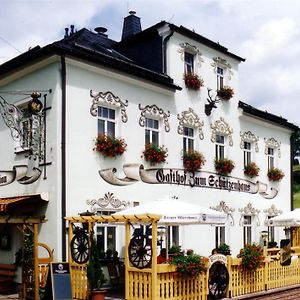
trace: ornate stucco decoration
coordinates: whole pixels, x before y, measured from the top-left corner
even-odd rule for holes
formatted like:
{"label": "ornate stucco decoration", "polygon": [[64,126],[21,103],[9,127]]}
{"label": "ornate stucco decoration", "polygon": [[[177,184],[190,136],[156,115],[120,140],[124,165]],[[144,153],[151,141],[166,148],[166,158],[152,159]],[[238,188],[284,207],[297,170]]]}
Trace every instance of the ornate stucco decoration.
{"label": "ornate stucco decoration", "polygon": [[232,215],[232,214],[235,210],[234,208],[230,208],[230,207],[226,205],[225,201],[220,201],[220,204],[215,207],[211,207],[209,208],[220,212],[225,212],[223,213],[227,214],[227,218],[230,219],[230,225],[233,226],[234,226],[234,219]]}
{"label": "ornate stucco decoration", "polygon": [[214,72],[217,73],[217,67],[220,67],[228,71],[228,79],[230,80],[233,73],[231,64],[227,62],[227,60],[220,57],[214,57],[212,62],[211,65],[214,68]]}
{"label": "ornate stucco decoration", "polygon": [[164,112],[164,110],[160,108],[156,105],[155,104],[151,105],[147,105],[143,107],[140,103],[139,106],[140,111],[141,109],[141,116],[139,120],[139,123],[141,127],[144,127],[145,125],[145,119],[148,117],[152,117],[162,119],[164,123],[165,131],[168,132],[170,131],[169,119],[170,115],[170,111]]}
{"label": "ornate stucco decoration", "polygon": [[265,214],[265,222],[264,222],[267,227],[268,222],[268,218],[270,217],[274,217],[281,214],[282,212],[282,210],[277,209],[275,205],[273,203],[270,208],[263,210],[263,211]]}
{"label": "ornate stucco decoration", "polygon": [[216,123],[211,124],[212,133],[211,140],[214,144],[216,141],[216,136],[217,134],[221,134],[229,137],[229,145],[232,146],[233,146],[233,141],[232,137],[233,129],[229,127],[229,126],[222,117],[219,118],[221,119],[214,122]]}
{"label": "ornate stucco decoration", "polygon": [[260,210],[254,208],[251,203],[249,203],[243,208],[238,209],[238,210],[241,214],[241,219],[240,217],[239,225],[242,226],[244,225],[244,216],[251,216],[255,218],[256,218],[257,222],[256,223],[258,227],[260,224],[259,220],[258,215],[260,212]]}
{"label": "ornate stucco decoration", "polygon": [[251,131],[246,131],[248,132],[240,133],[241,138],[240,147],[242,149],[244,149],[244,142],[249,142],[254,144],[255,151],[257,152],[259,151],[258,144],[259,137],[254,135]]}
{"label": "ornate stucco decoration", "polygon": [[92,212],[96,212],[102,209],[112,209],[116,210],[120,209],[125,208],[130,204],[129,202],[118,200],[120,199],[115,198],[114,194],[110,192],[106,193],[105,193],[104,197],[102,197],[98,199],[88,199],[86,202],[87,204],[91,206],[91,210]]}
{"label": "ornate stucco decoration", "polygon": [[268,149],[269,147],[277,149],[279,159],[281,156],[281,152],[280,145],[281,147],[281,142],[279,142],[273,138],[269,138],[269,139],[266,138],[264,139],[265,143],[265,154],[268,155]]}
{"label": "ornate stucco decoration", "polygon": [[115,96],[112,92],[109,91],[105,92],[100,92],[96,93],[91,90],[90,91],[90,95],[93,99],[93,101],[92,105],[90,109],[90,112],[93,117],[97,116],[98,107],[99,105],[104,103],[120,108],[121,114],[121,118],[124,123],[126,123],[128,119],[126,108],[128,105],[128,100],[122,101],[119,97]]}
{"label": "ornate stucco decoration", "polygon": [[179,125],[178,126],[177,131],[181,136],[183,133],[184,126],[192,127],[198,129],[199,135],[199,137],[202,141],[204,138],[204,136],[202,128],[204,124],[204,122],[200,120],[198,116],[191,107],[190,109],[189,107],[188,111],[183,111],[180,116],[180,114],[177,115],[177,117],[179,121]]}
{"label": "ornate stucco decoration", "polygon": [[187,52],[188,52],[196,56],[196,60],[199,67],[200,67],[202,62],[204,62],[203,57],[202,59],[202,54],[198,48],[197,47],[186,42],[185,43],[181,43],[179,44],[180,48],[179,47],[178,51],[181,55],[181,60],[184,61],[184,53]]}

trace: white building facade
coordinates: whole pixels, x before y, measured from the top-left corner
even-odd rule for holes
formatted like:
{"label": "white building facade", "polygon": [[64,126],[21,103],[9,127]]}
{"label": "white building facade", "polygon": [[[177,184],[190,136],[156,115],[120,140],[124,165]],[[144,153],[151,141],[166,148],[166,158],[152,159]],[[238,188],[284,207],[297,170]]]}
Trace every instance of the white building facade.
{"label": "white building facade", "polygon": [[[278,241],[285,236],[281,229],[268,229],[265,224],[267,218],[291,209],[291,154],[290,136],[297,127],[282,118],[256,109],[239,100],[238,73],[239,65],[244,59],[230,52],[226,48],[203,37],[183,27],[161,22],[148,29],[126,37],[117,44],[101,33],[96,34],[85,29],[69,34],[63,40],[42,48],[35,48],[0,66],[0,94],[5,101],[22,108],[29,99],[21,95],[21,91],[41,91],[41,100],[44,107],[42,119],[41,147],[36,161],[11,136],[11,131],[1,119],[0,124],[1,147],[0,196],[4,202],[7,198],[41,194],[48,204],[36,205],[32,211],[19,211],[16,203],[13,214],[27,215],[32,214],[45,215],[47,221],[40,226],[39,241],[49,244],[54,250],[55,260],[66,260],[67,234],[64,217],[88,211],[105,214],[166,196],[175,196],[184,201],[225,212],[229,218],[224,227],[205,225],[185,226],[170,228],[170,241],[203,255],[209,255],[212,249],[223,243],[229,244],[235,256],[246,242],[260,242],[261,231],[269,230],[269,238]],[[105,224],[96,229],[100,246],[104,250],[111,249],[116,250],[124,257],[124,227]],[[128,146],[124,154],[115,158],[105,158],[95,150],[95,141],[99,132],[123,138]],[[144,159],[143,151],[148,141],[168,149],[166,162],[154,166]],[[184,150],[198,150],[205,156],[205,163],[200,171],[185,172],[182,158]],[[213,164],[216,158],[230,158],[236,166],[228,176],[218,175]],[[26,177],[36,177],[36,168],[40,171],[34,181],[24,185],[16,176],[8,177],[14,166],[28,166]],[[198,90],[187,88],[183,77],[187,71],[197,75],[203,79],[203,86]],[[21,243],[15,242],[9,252],[0,249],[2,262],[10,262]],[[280,168],[285,175],[280,181],[270,181],[266,173],[272,167]],[[251,177],[244,175],[244,166],[254,161],[260,169],[258,176]],[[223,86],[230,86],[234,91],[233,97],[226,101],[217,96],[217,91]],[[9,228],[13,240],[17,237],[16,228]],[[210,100],[211,110],[204,111]],[[139,19],[132,14],[126,18]],[[2,211],[4,217],[10,212]]]}

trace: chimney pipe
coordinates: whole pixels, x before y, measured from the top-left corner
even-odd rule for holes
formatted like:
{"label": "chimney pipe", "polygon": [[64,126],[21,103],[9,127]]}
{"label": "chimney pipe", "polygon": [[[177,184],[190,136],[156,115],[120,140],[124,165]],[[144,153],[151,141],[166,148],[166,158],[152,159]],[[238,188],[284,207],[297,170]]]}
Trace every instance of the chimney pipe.
{"label": "chimney pipe", "polygon": [[94,30],[100,35],[106,37],[109,35],[105,34],[107,32],[107,28],[103,27],[96,27]]}
{"label": "chimney pipe", "polygon": [[136,16],[136,12],[134,11],[129,11],[129,15],[128,16],[124,18],[122,34],[122,40],[126,39],[127,38],[140,32],[141,32],[141,25],[140,18]]}

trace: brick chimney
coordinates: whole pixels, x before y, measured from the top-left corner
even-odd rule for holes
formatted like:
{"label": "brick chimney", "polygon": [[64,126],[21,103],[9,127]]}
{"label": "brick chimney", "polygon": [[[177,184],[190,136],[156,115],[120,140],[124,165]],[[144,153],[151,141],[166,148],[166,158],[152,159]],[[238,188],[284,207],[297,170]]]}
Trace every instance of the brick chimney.
{"label": "brick chimney", "polygon": [[122,34],[122,40],[123,40],[131,36],[140,32],[141,32],[141,25],[140,18],[135,15],[137,13],[134,11],[130,11],[128,16],[124,18]]}

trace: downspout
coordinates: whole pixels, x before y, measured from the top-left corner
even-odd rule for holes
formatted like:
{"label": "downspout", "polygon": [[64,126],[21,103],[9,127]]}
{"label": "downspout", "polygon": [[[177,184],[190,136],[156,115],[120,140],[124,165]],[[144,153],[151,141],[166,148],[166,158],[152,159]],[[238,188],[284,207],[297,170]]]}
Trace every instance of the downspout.
{"label": "downspout", "polygon": [[290,137],[290,190],[291,200],[290,198],[291,204],[291,210],[294,210],[293,192],[293,184],[294,180],[293,171],[293,166],[294,162],[293,151],[294,146],[293,139],[293,133]]}
{"label": "downspout", "polygon": [[66,213],[66,67],[65,56],[61,55],[61,76],[62,96],[62,100],[61,123],[62,121],[61,130],[61,168],[62,166],[61,173],[61,210],[62,226],[61,230],[62,234],[62,261],[66,261],[66,219],[65,221]]}
{"label": "downspout", "polygon": [[[162,65],[163,73],[166,74],[167,74],[167,62],[166,64],[167,58],[167,43],[169,39],[170,39],[174,32],[175,31],[171,30],[169,24],[168,26],[168,31],[163,31],[159,32],[163,40],[162,47],[162,61],[163,67]],[[168,34],[166,33],[171,32]]]}

